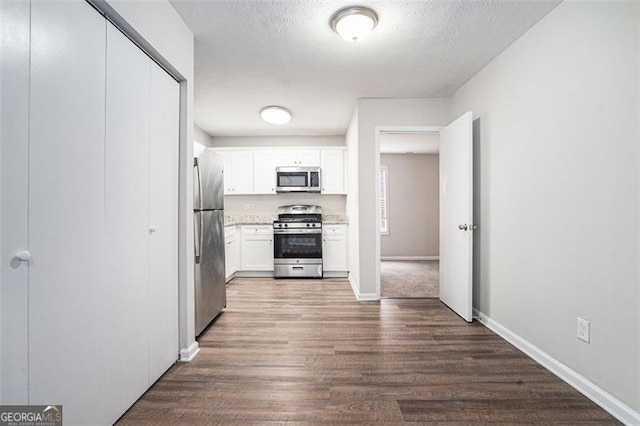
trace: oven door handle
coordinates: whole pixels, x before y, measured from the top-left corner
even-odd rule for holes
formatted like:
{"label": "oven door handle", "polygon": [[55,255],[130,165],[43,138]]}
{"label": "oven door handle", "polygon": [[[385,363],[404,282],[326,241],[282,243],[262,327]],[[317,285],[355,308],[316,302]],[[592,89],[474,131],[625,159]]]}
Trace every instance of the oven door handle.
{"label": "oven door handle", "polygon": [[311,229],[274,229],[274,235],[308,235],[321,234],[322,230],[319,228],[313,228]]}

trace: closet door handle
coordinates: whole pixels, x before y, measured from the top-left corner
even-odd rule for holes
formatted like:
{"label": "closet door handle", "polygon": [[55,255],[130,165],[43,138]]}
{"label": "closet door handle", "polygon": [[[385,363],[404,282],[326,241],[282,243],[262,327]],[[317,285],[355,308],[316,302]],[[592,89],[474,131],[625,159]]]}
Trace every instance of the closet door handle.
{"label": "closet door handle", "polygon": [[31,255],[29,251],[25,250],[21,251],[20,251],[15,254],[15,258],[23,262],[27,262],[31,259]]}

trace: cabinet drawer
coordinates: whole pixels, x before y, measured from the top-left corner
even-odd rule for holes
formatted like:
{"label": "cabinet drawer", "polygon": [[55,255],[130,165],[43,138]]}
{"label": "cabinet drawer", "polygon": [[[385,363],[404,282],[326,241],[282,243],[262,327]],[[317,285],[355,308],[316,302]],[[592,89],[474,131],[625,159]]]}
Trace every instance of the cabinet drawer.
{"label": "cabinet drawer", "polygon": [[326,235],[346,235],[346,225],[323,225],[323,234]]}
{"label": "cabinet drawer", "polygon": [[224,233],[225,239],[236,236],[236,226],[225,226],[224,229]]}
{"label": "cabinet drawer", "polygon": [[269,235],[273,234],[273,225],[242,225],[241,228],[241,232],[243,236],[248,235]]}

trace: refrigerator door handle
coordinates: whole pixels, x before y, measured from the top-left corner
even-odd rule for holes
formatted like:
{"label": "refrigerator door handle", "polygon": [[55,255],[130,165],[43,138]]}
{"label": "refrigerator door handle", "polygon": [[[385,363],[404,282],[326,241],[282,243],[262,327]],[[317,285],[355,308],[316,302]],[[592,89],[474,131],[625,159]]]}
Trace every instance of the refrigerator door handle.
{"label": "refrigerator door handle", "polygon": [[203,231],[202,227],[203,225],[202,212],[197,212],[195,215],[194,226],[195,236],[194,241],[195,239],[195,264],[199,264],[201,256],[201,247],[202,243]]}
{"label": "refrigerator door handle", "polygon": [[203,197],[202,185],[201,180],[201,173],[199,165],[198,158],[194,158],[195,181],[197,179],[197,200],[193,200],[195,205],[194,208],[197,209],[202,209]]}

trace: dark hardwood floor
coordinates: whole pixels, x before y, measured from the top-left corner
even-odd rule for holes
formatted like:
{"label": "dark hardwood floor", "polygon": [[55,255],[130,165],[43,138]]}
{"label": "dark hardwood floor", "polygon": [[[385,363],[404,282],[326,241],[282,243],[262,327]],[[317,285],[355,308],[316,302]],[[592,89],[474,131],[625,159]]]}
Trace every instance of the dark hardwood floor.
{"label": "dark hardwood floor", "polygon": [[253,423],[398,424],[412,422],[427,424],[477,424],[497,422],[507,424],[618,424],[613,417],[479,323],[467,324],[436,299],[385,299],[380,302],[356,302],[348,281],[341,279],[308,280],[235,279],[228,285],[228,308],[198,341],[202,350],[193,362],[176,364],[120,419],[119,424],[240,424]]}

